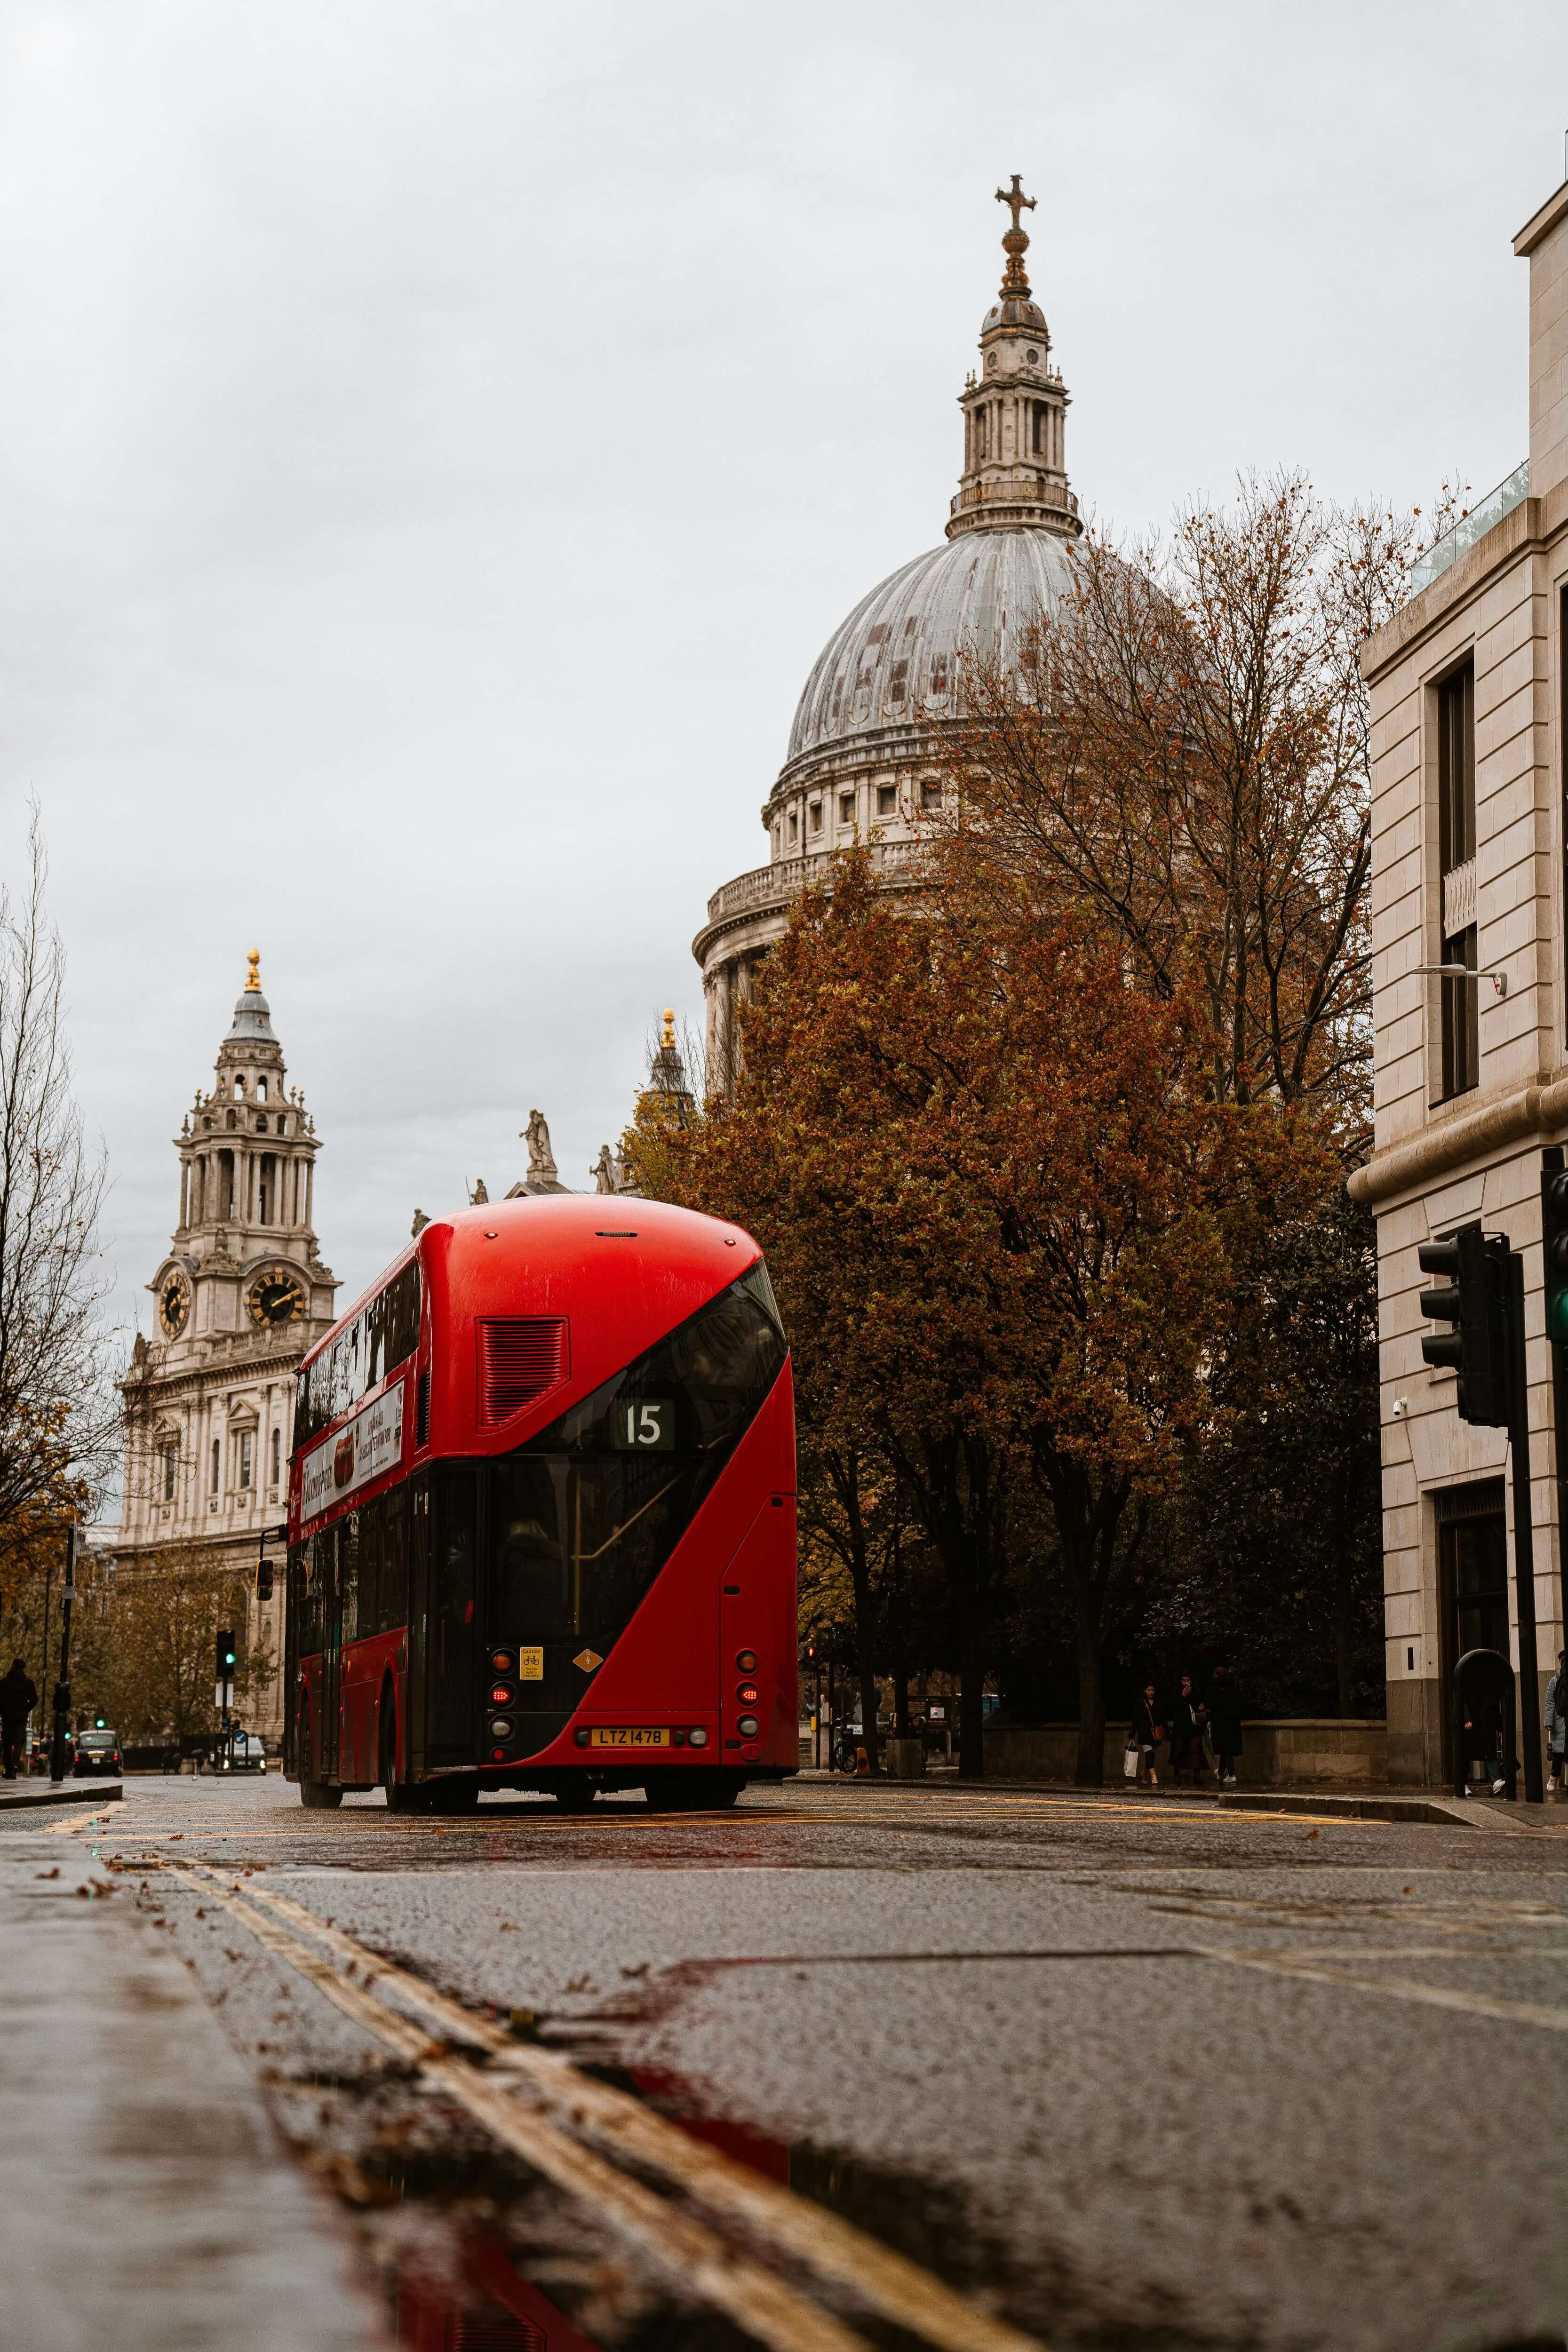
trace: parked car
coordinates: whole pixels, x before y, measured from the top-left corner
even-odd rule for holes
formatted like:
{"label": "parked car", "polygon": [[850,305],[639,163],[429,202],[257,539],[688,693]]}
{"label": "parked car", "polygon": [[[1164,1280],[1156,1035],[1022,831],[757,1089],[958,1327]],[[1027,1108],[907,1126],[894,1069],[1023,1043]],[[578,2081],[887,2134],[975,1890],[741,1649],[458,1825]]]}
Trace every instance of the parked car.
{"label": "parked car", "polygon": [[258,1735],[236,1728],[231,1732],[227,1749],[220,1744],[214,1753],[213,1769],[221,1771],[245,1772],[251,1771],[265,1773],[267,1769],[264,1743]]}
{"label": "parked car", "polygon": [[110,1728],[94,1728],[77,1733],[74,1739],[73,1777],[104,1778],[118,1775],[122,1768],[117,1732]]}

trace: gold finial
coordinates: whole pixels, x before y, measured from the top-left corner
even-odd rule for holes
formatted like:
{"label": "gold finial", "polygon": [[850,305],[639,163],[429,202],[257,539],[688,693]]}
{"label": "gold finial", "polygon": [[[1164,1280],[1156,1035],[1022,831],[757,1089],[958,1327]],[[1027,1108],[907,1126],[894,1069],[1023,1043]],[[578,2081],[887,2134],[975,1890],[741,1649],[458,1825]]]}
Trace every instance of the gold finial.
{"label": "gold finial", "polygon": [[676,1044],[674,1025],[675,1014],[673,1007],[665,1007],[663,1016],[663,1034],[661,1039],[661,1048],[665,1050],[673,1050]]}
{"label": "gold finial", "polygon": [[1030,290],[1022,258],[1029,245],[1029,237],[1020,226],[1021,210],[1036,208],[1036,200],[1022,194],[1020,174],[1014,173],[1010,190],[996,189],[995,200],[1009,205],[1012,225],[1001,241],[1009,258],[1000,291],[1004,298],[1010,295],[1029,296]]}
{"label": "gold finial", "polygon": [[261,992],[259,971],[260,951],[253,949],[247,952],[248,973],[245,985],[245,992]]}

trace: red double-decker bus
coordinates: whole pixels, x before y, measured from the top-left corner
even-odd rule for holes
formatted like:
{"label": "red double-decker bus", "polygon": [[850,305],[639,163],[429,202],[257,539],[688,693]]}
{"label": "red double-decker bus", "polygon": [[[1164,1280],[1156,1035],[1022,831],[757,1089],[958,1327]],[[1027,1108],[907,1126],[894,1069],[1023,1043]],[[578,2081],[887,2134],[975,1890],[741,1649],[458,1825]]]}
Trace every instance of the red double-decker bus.
{"label": "red double-decker bus", "polygon": [[300,1373],[289,1495],[285,1767],[310,1807],[382,1784],[395,1809],[468,1810],[485,1788],[540,1790],[581,1808],[599,1790],[641,1786],[651,1803],[672,1810],[728,1804],[749,1780],[780,1780],[798,1769],[794,1419],[789,1353],[758,1245],[741,1228],[661,1204],[607,1196],[530,1196],[437,1220],[307,1359]]}

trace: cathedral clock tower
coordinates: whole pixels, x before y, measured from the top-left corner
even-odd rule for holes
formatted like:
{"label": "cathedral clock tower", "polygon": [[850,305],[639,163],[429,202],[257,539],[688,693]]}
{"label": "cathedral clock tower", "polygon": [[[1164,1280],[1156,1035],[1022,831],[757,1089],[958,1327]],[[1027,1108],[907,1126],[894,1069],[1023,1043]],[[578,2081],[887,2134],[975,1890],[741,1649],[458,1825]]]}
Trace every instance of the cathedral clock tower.
{"label": "cathedral clock tower", "polygon": [[[252,1594],[248,1640],[282,1659],[282,1574],[268,1601],[256,1600],[254,1570],[263,1531],[286,1518],[296,1371],[305,1352],[331,1325],[336,1279],[321,1257],[312,1222],[314,1160],[321,1144],[300,1088],[291,1089],[259,979],[259,953],[251,952],[247,977],[218,1054],[212,1090],[198,1093],[175,1140],[180,1160],[180,1213],[169,1252],[153,1276],[153,1339],[138,1337],[122,1389],[125,1405],[124,1497],[115,1551],[120,1570],[133,1575],[139,1556],[174,1544],[197,1543],[230,1551]],[[247,1728],[281,1738],[283,1694],[279,1679],[245,1714]],[[281,1566],[281,1545],[268,1554]]]}

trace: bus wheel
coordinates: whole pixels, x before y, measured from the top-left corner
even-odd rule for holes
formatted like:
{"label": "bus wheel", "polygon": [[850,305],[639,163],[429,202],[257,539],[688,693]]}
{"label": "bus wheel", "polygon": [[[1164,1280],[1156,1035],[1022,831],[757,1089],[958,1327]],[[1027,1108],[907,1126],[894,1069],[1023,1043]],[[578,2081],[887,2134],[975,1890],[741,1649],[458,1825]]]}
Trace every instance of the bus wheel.
{"label": "bus wheel", "polygon": [[307,1704],[301,1707],[299,1721],[300,1789],[302,1806],[308,1810],[332,1809],[341,1806],[343,1793],[342,1787],[326,1784],[310,1777],[312,1759],[310,1709]]}
{"label": "bus wheel", "polygon": [[645,1786],[645,1795],[650,1810],[675,1812],[725,1809],[734,1804],[742,1783],[725,1772],[699,1769],[665,1773]]}
{"label": "bus wheel", "polygon": [[585,1775],[568,1775],[555,1789],[556,1799],[563,1811],[578,1814],[589,1812],[595,1801],[596,1790]]}
{"label": "bus wheel", "polygon": [[414,1791],[396,1780],[396,1726],[395,1703],[392,1686],[389,1683],[384,1685],[378,1706],[378,1778],[384,1790],[387,1810],[404,1812],[414,1811]]}
{"label": "bus wheel", "polygon": [[427,1805],[432,1812],[442,1815],[458,1815],[477,1811],[479,1791],[477,1779],[444,1779],[427,1785]]}

